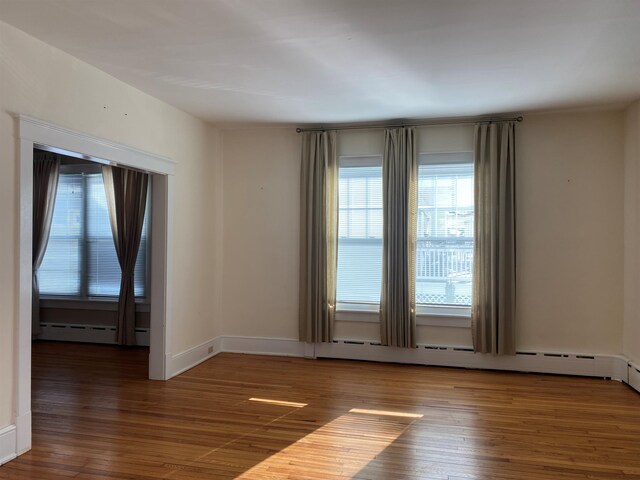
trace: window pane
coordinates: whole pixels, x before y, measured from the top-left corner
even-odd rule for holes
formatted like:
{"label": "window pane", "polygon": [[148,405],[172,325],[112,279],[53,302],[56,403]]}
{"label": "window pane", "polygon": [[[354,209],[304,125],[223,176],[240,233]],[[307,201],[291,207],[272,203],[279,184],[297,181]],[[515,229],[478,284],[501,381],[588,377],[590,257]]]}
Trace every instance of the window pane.
{"label": "window pane", "polygon": [[44,258],[38,274],[40,293],[46,295],[81,295],[81,275],[83,199],[83,188],[82,175],[61,175],[59,178],[58,187],[50,236]]}
{"label": "window pane", "polygon": [[146,297],[147,270],[149,222],[148,220],[150,213],[150,202],[147,201],[140,244],[136,261],[134,273],[134,291],[136,297]]}
{"label": "window pane", "polygon": [[[62,173],[60,177],[51,233],[46,253],[39,272],[40,290],[42,295],[99,296],[119,296],[121,271],[118,261],[112,235],[103,181],[101,173]],[[136,297],[144,297],[146,293],[147,268],[148,222],[149,201],[148,203],[134,275],[134,287]]]}
{"label": "window pane", "polygon": [[[88,200],[87,229],[87,250],[88,290],[90,296],[118,296],[120,291],[121,270],[118,260],[112,235],[102,174],[88,174],[87,178]],[[145,296],[146,273],[147,219],[148,215],[145,215],[142,238],[134,272],[134,286],[135,296],[140,297]]]}
{"label": "window pane", "polygon": [[87,222],[87,254],[88,292],[90,296],[118,296],[120,289],[121,270],[118,261],[112,235],[102,174],[87,174],[88,203]]}
{"label": "window pane", "polygon": [[[446,305],[458,305],[467,306],[471,304],[471,281],[473,258],[473,229],[474,208],[473,163],[453,163],[429,164],[429,155],[422,155],[419,169],[417,242],[416,261],[416,300],[417,304]],[[462,154],[463,162],[468,154]]]}
{"label": "window pane", "polygon": [[379,303],[381,286],[382,260],[382,166],[353,166],[351,161],[347,167],[341,166],[339,172],[339,209],[337,299],[339,302],[362,303]]}

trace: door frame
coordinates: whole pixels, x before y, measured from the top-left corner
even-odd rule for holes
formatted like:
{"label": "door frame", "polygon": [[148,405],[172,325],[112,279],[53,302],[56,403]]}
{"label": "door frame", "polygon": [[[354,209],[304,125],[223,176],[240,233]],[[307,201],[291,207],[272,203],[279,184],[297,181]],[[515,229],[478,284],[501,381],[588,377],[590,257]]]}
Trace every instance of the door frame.
{"label": "door frame", "polygon": [[18,322],[15,338],[14,358],[16,363],[14,369],[15,388],[14,413],[16,429],[16,451],[18,455],[30,449],[32,439],[31,416],[31,357],[32,329],[31,318],[32,296],[32,220],[33,198],[33,147],[43,146],[71,153],[82,158],[104,164],[126,166],[149,172],[152,176],[151,244],[149,379],[166,380],[170,377],[169,363],[171,356],[170,335],[172,319],[171,299],[173,270],[173,225],[175,174],[175,163],[170,159],[80,132],[68,129],[24,115],[18,115],[20,142],[19,193],[18,296],[17,302]]}

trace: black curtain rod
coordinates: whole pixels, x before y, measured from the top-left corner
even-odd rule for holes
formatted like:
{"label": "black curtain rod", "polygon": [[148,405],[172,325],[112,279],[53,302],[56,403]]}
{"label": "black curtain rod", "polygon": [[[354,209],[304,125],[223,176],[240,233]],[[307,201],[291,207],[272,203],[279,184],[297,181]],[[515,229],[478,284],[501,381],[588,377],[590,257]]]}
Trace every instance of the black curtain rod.
{"label": "black curtain rod", "polygon": [[503,117],[453,120],[437,121],[414,122],[403,124],[362,124],[338,126],[315,127],[305,128],[296,128],[296,133],[309,132],[321,132],[329,130],[338,130],[371,129],[408,127],[423,126],[438,126],[464,124],[489,123],[497,123],[513,121],[522,123],[523,119],[521,115],[516,117]]}

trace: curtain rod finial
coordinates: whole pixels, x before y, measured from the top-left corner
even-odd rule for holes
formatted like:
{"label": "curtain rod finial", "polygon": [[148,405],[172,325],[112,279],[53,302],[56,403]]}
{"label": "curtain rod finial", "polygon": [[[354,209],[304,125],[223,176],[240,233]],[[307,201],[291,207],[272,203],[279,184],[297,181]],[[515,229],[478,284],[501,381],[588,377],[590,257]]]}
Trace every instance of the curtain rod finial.
{"label": "curtain rod finial", "polygon": [[296,133],[301,133],[302,131],[302,129],[298,127],[297,129],[296,127]]}
{"label": "curtain rod finial", "polygon": [[523,116],[518,116],[517,118],[516,116],[516,121],[518,122],[522,122],[523,120]]}

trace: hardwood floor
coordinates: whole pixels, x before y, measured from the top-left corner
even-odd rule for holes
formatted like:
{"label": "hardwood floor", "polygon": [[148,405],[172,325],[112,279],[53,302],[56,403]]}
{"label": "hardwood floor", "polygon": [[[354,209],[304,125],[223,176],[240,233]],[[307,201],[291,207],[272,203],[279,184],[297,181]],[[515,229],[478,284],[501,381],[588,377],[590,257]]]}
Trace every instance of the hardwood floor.
{"label": "hardwood floor", "polygon": [[640,479],[640,395],[618,381],[343,361],[222,354],[168,382],[146,381],[146,349],[121,350],[117,347],[54,343],[34,344],[33,371],[33,450],[0,468],[0,479],[122,479],[167,479],[178,480],[243,478],[250,479],[538,479]]}

